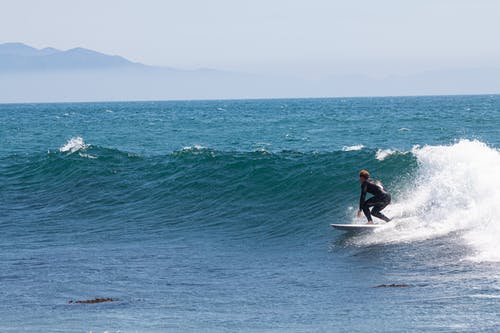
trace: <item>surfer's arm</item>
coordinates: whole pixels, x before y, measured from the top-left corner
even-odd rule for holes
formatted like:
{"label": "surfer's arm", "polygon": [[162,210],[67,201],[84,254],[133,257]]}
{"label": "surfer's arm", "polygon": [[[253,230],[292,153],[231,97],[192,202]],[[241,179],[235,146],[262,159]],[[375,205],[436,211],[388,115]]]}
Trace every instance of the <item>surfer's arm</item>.
{"label": "surfer's arm", "polygon": [[366,182],[362,184],[361,188],[361,192],[359,204],[359,212],[362,211],[364,204],[366,196],[367,190],[367,186]]}

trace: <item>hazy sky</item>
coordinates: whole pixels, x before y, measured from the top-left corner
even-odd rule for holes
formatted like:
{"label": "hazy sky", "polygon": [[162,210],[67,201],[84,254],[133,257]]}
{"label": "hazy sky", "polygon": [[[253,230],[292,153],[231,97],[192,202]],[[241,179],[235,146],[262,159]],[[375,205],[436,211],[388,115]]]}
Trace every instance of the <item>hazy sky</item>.
{"label": "hazy sky", "polygon": [[247,0],[182,0],[177,1],[77,0],[0,0],[0,42],[23,42],[36,47],[50,46],[65,49],[81,46],[110,54],[118,54],[146,64],[184,68],[205,67],[252,72],[266,72],[305,75],[365,74],[378,75],[404,74],[437,69],[491,67],[500,67],[500,0],[377,0],[338,1],[332,0]]}

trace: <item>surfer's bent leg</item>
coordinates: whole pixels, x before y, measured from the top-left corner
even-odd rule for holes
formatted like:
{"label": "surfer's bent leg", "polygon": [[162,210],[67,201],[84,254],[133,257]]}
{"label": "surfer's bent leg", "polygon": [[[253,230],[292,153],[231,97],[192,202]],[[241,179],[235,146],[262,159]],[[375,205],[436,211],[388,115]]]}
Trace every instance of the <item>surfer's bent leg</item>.
{"label": "surfer's bent leg", "polygon": [[363,206],[363,212],[366,217],[369,223],[370,222],[372,221],[372,219],[369,207],[366,203],[365,201],[365,204]]}
{"label": "surfer's bent leg", "polygon": [[386,199],[385,197],[383,201],[377,200],[379,202],[374,203],[373,205],[374,207],[371,212],[372,215],[385,221],[385,222],[389,222],[390,220],[391,219],[381,213],[381,209],[382,211],[389,203],[390,205],[391,199],[389,195]]}
{"label": "surfer's bent leg", "polygon": [[368,221],[368,222],[372,222],[372,218],[370,210],[370,207],[373,207],[377,202],[376,198],[374,197],[371,198],[365,201],[362,207],[363,212],[366,217]]}

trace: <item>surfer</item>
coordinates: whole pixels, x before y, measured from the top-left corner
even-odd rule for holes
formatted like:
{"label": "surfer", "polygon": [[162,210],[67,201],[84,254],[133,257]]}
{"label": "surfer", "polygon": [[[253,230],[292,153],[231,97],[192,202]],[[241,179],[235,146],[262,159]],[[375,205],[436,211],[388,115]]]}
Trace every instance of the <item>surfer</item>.
{"label": "surfer", "polygon": [[[360,198],[359,209],[357,213],[357,217],[361,217],[361,212],[363,212],[368,220],[368,224],[373,224],[372,215],[389,223],[390,219],[380,212],[391,202],[391,195],[386,190],[381,182],[375,179],[370,179],[370,175],[368,171],[362,169],[359,174],[361,186],[361,194]],[[367,192],[373,195],[369,200],[365,200]],[[370,211],[370,207],[374,208]]]}

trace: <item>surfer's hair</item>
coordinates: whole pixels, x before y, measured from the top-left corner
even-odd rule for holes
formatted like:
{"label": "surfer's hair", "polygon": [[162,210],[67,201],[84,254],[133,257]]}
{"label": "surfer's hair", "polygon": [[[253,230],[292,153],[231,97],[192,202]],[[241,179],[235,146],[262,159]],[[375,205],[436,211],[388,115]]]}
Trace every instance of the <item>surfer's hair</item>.
{"label": "surfer's hair", "polygon": [[366,179],[370,178],[370,175],[368,171],[366,170],[361,170],[359,173],[359,177],[362,177]]}

